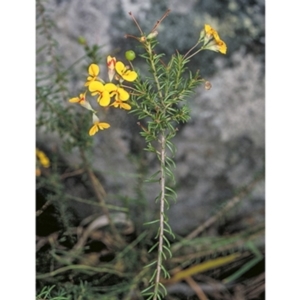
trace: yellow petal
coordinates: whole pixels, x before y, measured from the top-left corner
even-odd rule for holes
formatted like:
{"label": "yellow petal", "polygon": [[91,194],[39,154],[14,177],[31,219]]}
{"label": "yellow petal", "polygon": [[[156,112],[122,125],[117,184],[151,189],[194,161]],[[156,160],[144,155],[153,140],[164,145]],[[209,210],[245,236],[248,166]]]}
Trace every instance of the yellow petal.
{"label": "yellow petal", "polygon": [[137,77],[137,73],[134,71],[127,70],[122,76],[123,78],[124,79],[130,82],[134,81]]}
{"label": "yellow petal", "polygon": [[213,30],[211,26],[207,24],[206,23],[204,27],[206,34],[211,35],[212,35]]}
{"label": "yellow petal", "polygon": [[94,81],[90,83],[89,86],[89,91],[91,92],[95,92],[99,91],[102,92],[104,90],[104,86],[101,82],[97,81]]}
{"label": "yellow petal", "polygon": [[226,54],[227,50],[227,46],[226,46],[225,42],[224,42],[221,40],[219,40],[218,43],[219,50],[222,54]]}
{"label": "yellow petal", "polygon": [[121,62],[119,61],[117,62],[116,63],[115,68],[118,73],[118,74],[122,76],[124,71],[126,71],[125,65]]}
{"label": "yellow petal", "polygon": [[112,103],[111,106],[115,107],[116,109],[119,105],[119,103],[120,102],[116,101]]}
{"label": "yellow petal", "polygon": [[76,97],[69,99],[69,102],[73,103],[77,103],[81,101],[80,100],[79,97]]}
{"label": "yellow petal", "polygon": [[96,133],[99,131],[97,130],[99,130],[97,125],[95,124],[90,128],[89,133],[89,135],[92,136]]}
{"label": "yellow petal", "polygon": [[36,149],[36,156],[37,156],[39,161],[43,167],[48,168],[50,165],[50,161],[46,154],[43,151]]}
{"label": "yellow petal", "polygon": [[110,124],[103,122],[101,122],[97,124],[100,129],[102,130],[106,129],[110,127]]}
{"label": "yellow petal", "polygon": [[213,33],[214,39],[215,39],[217,43],[218,41],[219,43],[220,39],[219,35],[217,31],[214,31]]}
{"label": "yellow petal", "polygon": [[130,105],[126,103],[123,103],[119,106],[122,106],[120,107],[126,110],[130,110],[131,108],[131,106]]}
{"label": "yellow petal", "polygon": [[106,83],[108,84],[104,84],[106,85],[104,86],[107,91],[109,92],[116,91],[117,90],[117,86],[115,84],[111,83]]}
{"label": "yellow petal", "polygon": [[94,77],[96,77],[99,73],[100,69],[99,68],[96,64],[91,64],[88,69],[89,76],[90,75]]}
{"label": "yellow petal", "polygon": [[117,93],[118,91],[119,97],[119,99],[123,101],[125,101],[129,99],[129,93],[125,90],[122,88],[118,88]]}
{"label": "yellow petal", "polygon": [[110,97],[109,92],[105,90],[104,92],[103,90],[102,96],[98,98],[98,102],[101,106],[105,106],[104,107],[109,105],[110,101]]}

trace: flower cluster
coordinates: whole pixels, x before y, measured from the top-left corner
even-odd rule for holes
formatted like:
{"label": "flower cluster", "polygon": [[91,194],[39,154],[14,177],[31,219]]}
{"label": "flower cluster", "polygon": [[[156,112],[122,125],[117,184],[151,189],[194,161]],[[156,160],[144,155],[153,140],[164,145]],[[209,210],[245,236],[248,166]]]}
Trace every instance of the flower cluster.
{"label": "flower cluster", "polygon": [[205,23],[204,30],[201,31],[199,40],[204,42],[205,49],[211,50],[217,52],[219,52],[223,54],[226,54],[227,50],[227,46],[226,46],[225,42],[220,39],[218,32],[209,25]]}
{"label": "flower cluster", "polygon": [[[92,96],[96,96],[97,102],[101,107],[106,107],[110,106],[127,110],[132,109],[128,101],[130,97],[130,93],[125,88],[123,84],[124,81],[133,82],[137,77],[137,73],[126,66],[121,61],[117,61],[115,57],[107,56],[107,65],[109,82],[106,83],[103,79],[99,77],[100,69],[98,65],[92,63],[88,68],[88,75],[84,86],[88,89],[83,93],[79,94],[79,96],[69,99],[69,102],[79,104],[93,113],[92,118],[93,124],[89,131],[89,135],[92,136],[100,130],[106,129],[110,127],[109,123],[101,122],[96,114],[97,113],[86,98],[87,91],[89,91]],[[114,78],[118,83],[112,83]]]}

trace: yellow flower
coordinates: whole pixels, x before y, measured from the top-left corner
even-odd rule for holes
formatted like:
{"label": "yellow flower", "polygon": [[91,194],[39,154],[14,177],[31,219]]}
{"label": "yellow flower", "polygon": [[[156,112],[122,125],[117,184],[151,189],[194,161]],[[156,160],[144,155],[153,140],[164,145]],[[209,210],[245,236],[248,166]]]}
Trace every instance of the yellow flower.
{"label": "yellow flower", "polygon": [[85,86],[89,86],[90,84],[91,83],[98,79],[97,76],[99,75],[100,69],[96,64],[91,64],[88,69],[88,72],[89,76],[87,78],[87,83],[86,81]]}
{"label": "yellow flower", "polygon": [[94,112],[94,110],[91,106],[90,104],[86,99],[86,91],[85,93],[81,93],[78,97],[74,97],[70,99],[69,98],[69,102],[73,103],[77,103],[84,107],[85,108]]}
{"label": "yellow flower", "polygon": [[[47,157],[45,153],[37,148],[36,149],[36,155],[38,163],[37,164],[45,168],[49,168],[50,166],[50,161],[48,157]],[[41,170],[38,166],[36,169],[36,176],[40,176],[42,171]]]}
{"label": "yellow flower", "polygon": [[209,25],[207,24],[205,24],[204,28],[206,35],[204,40],[204,44],[206,44],[209,40],[209,42],[205,47],[205,48],[213,51],[220,52],[223,54],[226,54],[227,50],[227,46],[225,42],[220,39],[218,32]]}
{"label": "yellow flower", "polygon": [[110,127],[110,124],[104,122],[100,122],[99,118],[94,114],[93,115],[93,125],[90,129],[89,131],[89,135],[92,136],[100,130],[102,130],[106,129]]}
{"label": "yellow flower", "polygon": [[107,59],[108,75],[110,81],[112,81],[113,78],[115,74],[115,72],[116,58],[114,57],[108,56]]}
{"label": "yellow flower", "polygon": [[123,79],[130,82],[134,81],[137,77],[137,73],[134,71],[128,69],[122,62],[118,61],[119,62],[116,62],[115,68],[117,72],[122,78]]}
{"label": "yellow flower", "polygon": [[123,103],[123,101],[127,101],[129,98],[129,93],[125,90],[123,88],[119,87],[112,83],[109,83],[105,85],[106,89],[110,92],[110,97],[115,97],[115,102],[114,102],[110,105],[115,107],[115,108],[119,107],[130,111],[131,107],[129,104],[125,103]]}
{"label": "yellow flower", "polygon": [[49,159],[44,152],[38,149],[36,149],[36,155],[38,159],[38,160],[43,167],[48,168],[50,167],[50,161]]}
{"label": "yellow flower", "polygon": [[90,93],[91,91],[92,96],[99,95],[97,102],[100,104],[98,105],[104,106],[104,107],[109,105],[110,103],[110,96],[109,92],[106,88],[106,85],[104,85],[100,82],[98,81],[94,81],[90,83],[89,87]]}
{"label": "yellow flower", "polygon": [[130,110],[131,108],[131,106],[129,104],[122,102],[127,100],[123,100],[117,99],[110,105],[113,106],[116,108],[120,107],[121,108],[126,110]]}
{"label": "yellow flower", "polygon": [[108,90],[110,94],[110,98],[115,97],[115,99],[119,99],[123,101],[125,101],[129,99],[129,93],[125,90],[123,88],[119,87],[112,83],[107,83],[105,86],[106,90]]}

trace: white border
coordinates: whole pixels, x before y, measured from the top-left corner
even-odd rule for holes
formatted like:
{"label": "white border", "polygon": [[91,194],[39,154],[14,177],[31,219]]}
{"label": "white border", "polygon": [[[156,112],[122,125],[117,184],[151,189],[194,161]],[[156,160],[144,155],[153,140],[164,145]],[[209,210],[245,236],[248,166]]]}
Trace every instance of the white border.
{"label": "white border", "polygon": [[1,240],[0,255],[2,263],[1,290],[1,297],[5,299],[35,299],[35,91],[35,1],[1,1],[0,8],[1,13],[0,24],[0,33],[1,45],[0,49],[1,83],[1,103],[0,116],[1,144],[0,148],[1,182],[1,216],[0,220]]}
{"label": "white border", "polygon": [[299,105],[300,101],[299,90],[300,85],[299,66],[299,14],[291,0],[282,2],[269,0],[266,4],[267,11],[266,16],[266,65],[267,69],[266,76],[266,97],[267,101],[266,110],[266,150],[266,164],[267,168],[266,177],[266,221],[267,225],[266,236],[266,293],[267,299],[296,299],[299,294],[299,262],[300,244],[299,240],[300,218],[299,202],[300,178],[299,174],[300,170],[300,112]]}
{"label": "white border", "polygon": [[[1,41],[0,53],[1,65],[1,99],[2,103],[0,112],[1,144],[1,193],[2,215],[0,220],[1,240],[0,255],[4,264],[1,288],[1,295],[16,299],[35,299],[35,246],[34,242],[35,230],[35,185],[34,181],[35,155],[35,88],[35,1],[3,1],[0,5],[2,15],[0,19]],[[295,3],[290,0],[282,2],[268,0],[266,4],[266,111],[266,189],[266,218],[267,222],[266,239],[266,299],[296,299],[299,292],[299,238],[300,220],[299,216],[300,148],[299,144],[300,136],[300,98],[298,90],[300,86],[299,66],[299,15]]]}

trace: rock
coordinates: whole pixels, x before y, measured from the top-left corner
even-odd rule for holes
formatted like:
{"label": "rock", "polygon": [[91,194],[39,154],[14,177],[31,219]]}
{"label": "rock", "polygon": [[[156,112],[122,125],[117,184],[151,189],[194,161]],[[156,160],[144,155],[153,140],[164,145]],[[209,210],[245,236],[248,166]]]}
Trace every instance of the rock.
{"label": "rock", "polygon": [[[191,64],[191,68],[200,68],[201,75],[211,82],[212,87],[208,92],[201,86],[189,101],[192,113],[191,121],[181,126],[175,140],[177,151],[175,160],[177,164],[176,172],[178,200],[176,204],[171,203],[171,207],[168,213],[173,230],[180,235],[188,233],[208,218],[227,200],[234,196],[237,189],[249,183],[264,167],[265,130],[264,125],[264,40],[264,1],[255,1],[251,5],[242,5],[242,1],[230,1],[230,5],[216,0],[212,6],[211,1],[192,1],[187,5],[182,5],[181,1],[176,1],[178,5],[170,2],[171,13],[160,26],[158,39],[160,42],[159,49],[166,51],[167,57],[177,49],[184,52],[194,45],[204,24],[211,21],[228,45],[228,55],[224,56],[218,53],[204,53]],[[142,27],[150,31],[156,20],[162,16],[167,8],[166,4],[156,1],[97,1],[59,0],[47,2],[46,8],[50,16],[55,22],[54,37],[58,45],[57,51],[63,57],[60,67],[67,68],[84,55],[84,51],[77,41],[79,36],[83,36],[90,45],[95,44],[100,45],[103,56],[113,53],[121,60],[127,49],[137,50],[133,40],[124,39],[124,33],[140,34],[128,14],[131,10]],[[145,200],[137,191],[141,186],[137,181],[142,169],[145,173],[155,171],[156,165],[153,156],[143,153],[144,142],[140,136],[136,118],[123,111],[110,111],[111,128],[95,136],[93,150],[93,166],[104,179],[104,184],[110,203],[128,205],[134,213],[137,201],[147,201],[152,209],[146,212],[145,222],[158,207],[153,203],[156,192],[153,185],[143,184]],[[71,98],[79,92],[86,76],[82,70],[90,61],[84,60],[72,67],[71,81],[67,83]],[[251,196],[246,199],[240,207],[240,213],[246,215],[254,204],[258,211],[264,210],[264,183],[261,182]],[[46,134],[43,130],[37,129],[37,141],[50,149],[54,147],[61,148],[61,142],[57,134]],[[69,166],[75,167],[81,162],[76,149],[70,154],[65,154],[64,159]],[[50,58],[44,52],[37,54],[37,64]],[[37,35],[37,46],[45,44],[45,37]],[[89,215],[90,211],[83,212],[80,207],[80,218]],[[62,100],[65,106],[70,105],[67,98]],[[264,217],[263,212],[259,216],[261,222]],[[47,73],[47,66],[40,68]],[[130,217],[137,217],[133,212]],[[105,69],[103,60],[101,68]],[[77,110],[83,114],[85,110]]]}

